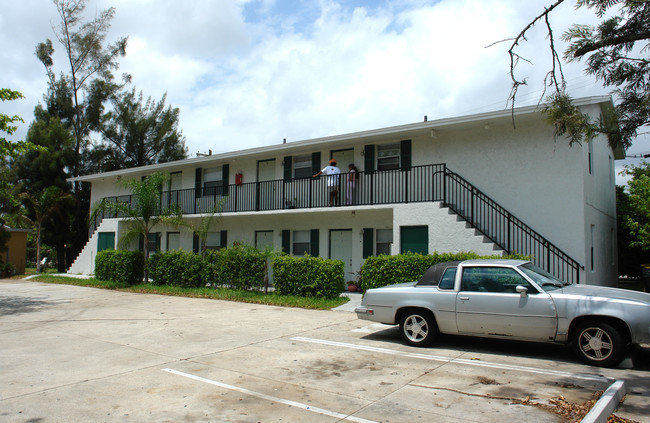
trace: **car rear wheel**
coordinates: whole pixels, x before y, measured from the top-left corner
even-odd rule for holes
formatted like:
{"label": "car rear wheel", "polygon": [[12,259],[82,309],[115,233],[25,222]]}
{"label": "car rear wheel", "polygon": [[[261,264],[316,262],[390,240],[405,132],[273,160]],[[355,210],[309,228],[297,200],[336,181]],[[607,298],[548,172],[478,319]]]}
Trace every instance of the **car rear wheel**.
{"label": "car rear wheel", "polygon": [[400,320],[400,331],[403,338],[407,344],[420,347],[430,345],[438,335],[438,329],[432,314],[425,310],[412,310],[403,314]]}
{"label": "car rear wheel", "polygon": [[613,367],[619,364],[623,360],[625,351],[625,343],[623,337],[616,328],[609,324],[595,321],[582,323],[575,329],[573,340],[573,345],[576,352],[581,359],[588,364],[603,367]]}

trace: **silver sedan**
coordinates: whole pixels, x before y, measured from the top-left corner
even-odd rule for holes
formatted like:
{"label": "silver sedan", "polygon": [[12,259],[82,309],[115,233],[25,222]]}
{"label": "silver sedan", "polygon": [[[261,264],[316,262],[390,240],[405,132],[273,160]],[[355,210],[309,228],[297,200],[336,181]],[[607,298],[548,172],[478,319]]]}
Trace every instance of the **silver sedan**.
{"label": "silver sedan", "polygon": [[564,283],[526,260],[470,260],[462,262],[451,262],[434,265],[417,281],[367,290],[360,306],[355,310],[359,318],[388,324],[399,324],[401,335],[407,344],[415,346],[428,346],[441,333],[570,344],[582,360],[589,364],[608,367],[617,365],[625,358],[626,348],[631,345],[650,342],[650,294],[613,288]]}

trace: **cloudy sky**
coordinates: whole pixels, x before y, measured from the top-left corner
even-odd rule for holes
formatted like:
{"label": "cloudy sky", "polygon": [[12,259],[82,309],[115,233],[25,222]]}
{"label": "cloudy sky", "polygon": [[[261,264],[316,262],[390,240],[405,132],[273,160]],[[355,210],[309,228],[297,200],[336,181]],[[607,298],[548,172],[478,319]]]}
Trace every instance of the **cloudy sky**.
{"label": "cloudy sky", "polygon": [[[492,43],[515,36],[551,0],[140,0],[89,0],[86,12],[91,16],[111,6],[116,9],[108,41],[128,35],[127,56],[121,59],[118,74],[130,73],[137,89],[157,100],[167,93],[167,104],[180,108],[180,124],[191,156],[211,150],[215,153],[293,141],[422,121],[426,114],[429,120],[504,109],[510,90],[508,43]],[[46,72],[34,54],[36,44],[54,36],[52,27],[60,24],[55,6],[48,0],[5,1],[0,12],[0,86],[21,91],[27,99],[0,104],[0,112],[21,115],[26,122],[13,139],[22,139],[33,116],[33,109],[46,91]],[[536,104],[544,90],[542,80],[550,65],[544,27],[537,25],[519,52],[532,63],[520,63],[518,73],[530,83],[519,92],[518,105]],[[581,64],[565,65],[569,91],[573,97],[608,94],[607,90],[583,73]],[[566,1],[551,17],[557,36],[573,23],[595,23],[595,17],[587,10],[574,10],[574,1]],[[642,137],[627,153],[650,152],[650,143]],[[65,56],[55,56],[55,69],[64,70]]]}

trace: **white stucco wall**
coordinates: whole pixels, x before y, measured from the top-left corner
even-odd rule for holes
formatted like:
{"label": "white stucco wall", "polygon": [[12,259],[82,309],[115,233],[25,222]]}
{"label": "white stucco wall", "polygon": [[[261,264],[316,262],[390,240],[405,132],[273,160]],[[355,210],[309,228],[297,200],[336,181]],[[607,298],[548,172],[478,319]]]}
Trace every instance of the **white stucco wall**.
{"label": "white stucco wall", "polygon": [[[399,142],[403,139],[412,139],[412,161],[414,166],[444,163],[585,267],[580,277],[581,282],[612,285],[616,276],[615,242],[612,238],[616,225],[613,153],[605,137],[596,138],[590,146],[586,144],[569,146],[567,139],[554,137],[553,128],[545,122],[538,112],[516,117],[514,128],[509,115],[487,120],[476,119],[393,136],[353,137],[310,145],[280,145],[278,149],[227,157],[217,156],[180,162],[173,170],[182,170],[182,189],[192,189],[195,185],[195,169],[229,164],[231,185],[235,183],[235,174],[242,173],[244,183],[256,181],[258,160],[275,159],[275,178],[283,179],[283,157],[321,152],[321,166],[326,163],[332,151],[348,148],[354,148],[354,160],[360,171],[364,170],[363,145]],[[435,205],[398,205],[375,208],[380,215],[389,209],[391,217],[379,217],[359,207],[355,220],[338,210],[290,210],[268,213],[263,212],[225,216],[223,222],[229,232],[229,242],[237,239],[253,244],[255,230],[296,230],[321,229],[321,254],[328,251],[327,230],[337,228],[352,228],[355,245],[361,250],[359,234],[363,227],[392,227],[394,235],[393,251],[399,251],[399,226],[429,224],[430,251],[452,251],[469,250],[474,243],[470,236],[466,249],[464,238],[454,235],[453,223],[439,223]],[[95,180],[92,185],[92,202],[107,196],[129,194],[116,184],[117,176]],[[582,108],[594,118],[600,114],[600,105],[595,104]],[[191,235],[181,236],[182,248],[191,249]],[[594,247],[594,269],[590,268],[592,243]],[[589,154],[591,150],[592,172],[588,172]],[[364,223],[359,223],[363,214],[368,214]],[[279,231],[275,236],[279,248]]]}

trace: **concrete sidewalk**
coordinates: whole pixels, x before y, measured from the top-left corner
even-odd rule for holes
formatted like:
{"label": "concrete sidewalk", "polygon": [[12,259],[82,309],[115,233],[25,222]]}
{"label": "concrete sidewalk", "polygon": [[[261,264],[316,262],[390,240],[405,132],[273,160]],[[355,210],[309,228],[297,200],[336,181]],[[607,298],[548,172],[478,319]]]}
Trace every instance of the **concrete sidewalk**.
{"label": "concrete sidewalk", "polygon": [[346,297],[350,298],[350,301],[338,307],[331,309],[337,311],[341,311],[354,312],[354,309],[360,305],[362,297],[362,293],[345,291],[341,295],[342,297]]}

